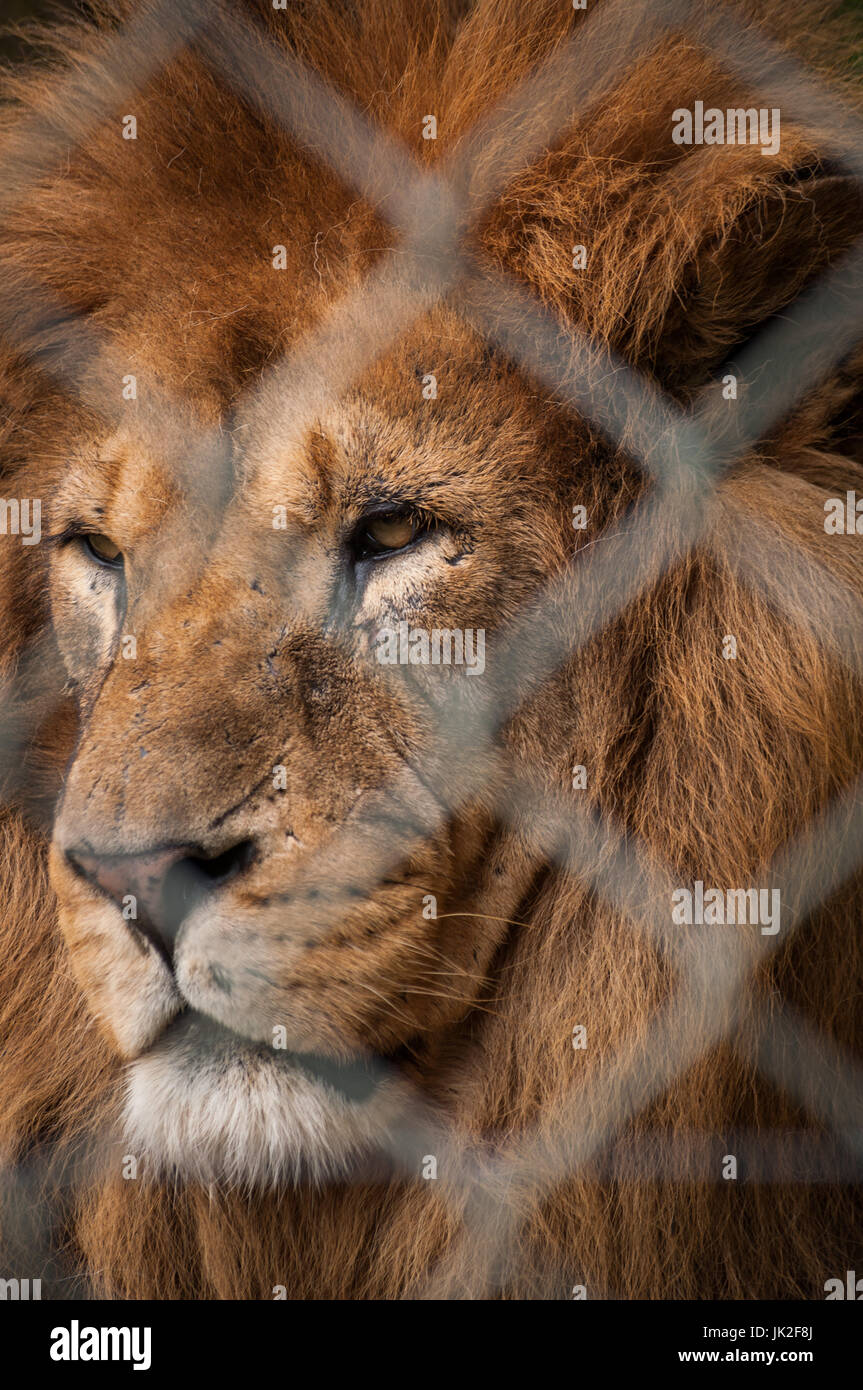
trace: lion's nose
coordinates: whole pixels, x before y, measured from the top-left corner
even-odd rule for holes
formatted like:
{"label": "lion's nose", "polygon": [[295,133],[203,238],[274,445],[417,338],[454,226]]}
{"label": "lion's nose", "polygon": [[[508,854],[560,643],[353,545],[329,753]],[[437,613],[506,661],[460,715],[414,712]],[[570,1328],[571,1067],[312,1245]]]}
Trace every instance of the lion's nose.
{"label": "lion's nose", "polygon": [[142,853],[128,854],[101,854],[88,847],[67,849],[66,858],[74,871],[98,888],[121,908],[124,918],[144,933],[171,962],[178,933],[185,918],[206,897],[246,870],[255,854],[251,840],[243,840],[214,856],[195,846],[165,846]]}

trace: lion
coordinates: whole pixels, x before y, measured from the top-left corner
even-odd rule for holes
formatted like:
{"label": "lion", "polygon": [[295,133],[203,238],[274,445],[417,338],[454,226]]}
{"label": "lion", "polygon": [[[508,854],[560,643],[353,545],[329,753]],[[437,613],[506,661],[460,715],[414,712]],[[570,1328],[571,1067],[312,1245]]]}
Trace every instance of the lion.
{"label": "lion", "polygon": [[[862,196],[830,133],[782,98],[778,147],[675,141],[675,112],[762,104],[698,32],[711,8],[693,5],[687,27],[650,30],[648,7],[603,0],[586,13],[550,0],[328,0],[276,10],[268,0],[239,0],[163,45],[156,1],[102,0],[38,36],[37,61],[4,73],[0,461],[7,518],[40,515],[41,537],[8,524],[0,545],[4,718],[0,1131],[8,1185],[3,1248],[9,1268],[107,1298],[604,1298],[814,1298],[861,1259],[858,1191],[838,1160],[853,1120],[842,1075],[860,1034],[861,897],[854,859],[853,787],[863,765],[855,607],[863,591],[860,542],[824,529],[825,503],[863,491],[863,353],[850,338],[819,359],[791,403],[727,458],[706,492],[661,472],[659,408],[727,430],[756,387],[728,365],[756,353],[755,384],[788,365],[762,342],[851,254]],[[862,103],[845,69],[846,29],[813,4],[753,3],[732,13],[741,35],[808,67],[848,112]],[[802,875],[775,924],[674,925],[671,891],[715,886],[747,902],[775,861]],[[700,996],[677,951],[705,944]],[[838,1161],[826,1176],[800,1161],[800,1139]],[[581,83],[564,102],[562,87],[571,44]],[[617,429],[594,408],[609,379]],[[811,838],[839,804],[839,839]]]}

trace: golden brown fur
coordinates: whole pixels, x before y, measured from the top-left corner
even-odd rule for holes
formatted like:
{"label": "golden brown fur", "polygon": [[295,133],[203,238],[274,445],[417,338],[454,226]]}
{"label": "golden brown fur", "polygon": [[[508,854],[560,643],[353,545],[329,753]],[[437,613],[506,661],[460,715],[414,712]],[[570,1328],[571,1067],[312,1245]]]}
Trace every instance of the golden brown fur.
{"label": "golden brown fur", "polygon": [[[423,760],[423,712],[320,643],[316,567],[297,561],[291,676],[274,691],[245,677],[267,654],[276,561],[261,545],[228,553],[183,497],[175,439],[106,428],[97,407],[117,397],[113,363],[88,364],[79,401],[36,365],[64,329],[27,320],[31,277],[111,337],[118,358],[174,396],[200,426],[225,427],[259,384],[263,403],[238,438],[257,469],[269,466],[265,430],[280,401],[266,371],[380,260],[394,239],[371,209],[185,55],[135,99],[140,141],[123,148],[113,118],[2,218],[3,309],[20,309],[0,357],[2,495],[47,498],[46,531],[60,531],[87,497],[148,557],[136,631],[145,634],[136,663],[115,661],[94,607],[87,635],[69,635],[90,600],[45,546],[0,548],[6,757],[0,920],[0,1152],[10,1164],[50,1149],[45,1208],[70,1259],[105,1296],[266,1299],[281,1284],[291,1297],[384,1298],[423,1294],[565,1297],[580,1282],[592,1297],[821,1297],[825,1280],[859,1266],[859,1204],[853,1186],[792,1183],[780,1158],[773,1183],[607,1179],[601,1165],[524,1202],[523,1221],[490,1281],[476,1244],[461,1240],[458,1195],[405,1176],[258,1190],[120,1178],[115,1154],[89,1153],[114,1122],[123,1064],[152,1041],[130,1023],[144,968],[125,938],[93,931],[94,895],[54,856],[50,889],[45,866],[61,782],[67,821],[97,814],[105,837],[149,845],[172,816],[196,836],[288,748],[295,828],[316,853],[298,870],[281,859],[242,910],[253,923],[265,897],[302,871],[327,882],[330,826],[346,821],[357,778],[368,797],[401,767],[392,744]],[[860,596],[863,568],[856,537],[824,537],[823,499],[862,489],[860,358],[850,357],[721,486],[705,537],[524,705],[505,731],[509,773],[561,813],[583,809],[568,787],[573,763],[589,768],[589,804],[645,845],[677,880],[743,886],[863,768],[859,684],[824,635],[838,615],[784,586],[784,609],[735,573],[725,550],[753,515]],[[637,1044],[676,987],[673,970],[638,925],[589,887],[605,851],[595,845],[581,877],[552,868],[528,818],[504,829],[490,792],[474,796],[443,830],[416,791],[422,833],[398,882],[380,886],[314,948],[296,956],[248,1036],[266,1037],[290,987],[299,1047],[395,1056],[417,1090],[471,1141],[496,1146],[546,1124],[575,1087],[590,1125],[590,1087]],[[514,175],[476,234],[484,255],[525,282],[567,326],[585,329],[684,403],[707,385],[733,349],[840,255],[860,226],[860,197],[828,164],[821,142],[783,111],[782,152],[670,144],[671,110],[697,100],[739,105],[740,88],[679,36],[634,67],[540,159]],[[300,493],[310,476],[357,487],[357,458],[421,489],[439,470],[481,563],[462,561],[460,589],[435,581],[434,602],[399,610],[416,624],[503,627],[582,540],[568,524],[576,500],[610,539],[645,484],[637,466],[487,347],[446,307],[413,325],[298,442],[289,482],[249,483],[249,506]],[[288,17],[252,0],[246,8],[424,161],[440,160],[582,17],[546,0],[421,0],[401,23],[392,0],[293,6]],[[751,1058],[755,1003],[788,1000],[826,1037],[850,1050],[860,1038],[860,889],[850,883],[781,946],[728,1020],[735,1043],[715,1044],[643,1106],[603,1153],[623,1160],[640,1135],[692,1136],[714,1173],[734,1133],[818,1129],[818,1121],[760,1075]],[[83,25],[64,30],[49,69],[7,76],[2,152],[21,173],[17,126],[28,109],[63,127],[50,95],[67,63],[96,61],[97,37]],[[839,86],[843,37],[813,4],[794,7],[747,6]],[[166,563],[151,538],[165,508],[214,558]],[[436,369],[441,383],[433,425],[416,376]],[[591,581],[578,559],[566,595],[573,614]],[[433,890],[444,907],[437,925],[420,918],[421,894]],[[572,275],[572,241],[590,247],[589,272]],[[425,113],[439,114],[438,141],[419,138]],[[270,247],[288,245],[288,271],[273,273]],[[738,635],[739,660],[721,659],[723,634]],[[254,747],[283,717],[286,742]],[[320,681],[333,692],[322,712],[308,691]],[[577,1022],[589,1028],[586,1053],[569,1044]]]}

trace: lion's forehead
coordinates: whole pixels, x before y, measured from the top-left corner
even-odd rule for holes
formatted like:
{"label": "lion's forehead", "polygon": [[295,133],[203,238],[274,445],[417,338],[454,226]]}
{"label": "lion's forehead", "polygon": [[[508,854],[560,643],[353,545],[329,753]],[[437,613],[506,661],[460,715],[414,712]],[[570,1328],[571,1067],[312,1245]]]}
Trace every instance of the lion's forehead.
{"label": "lion's forehead", "polygon": [[293,409],[294,403],[274,399],[275,383],[267,383],[255,399],[229,419],[191,420],[184,431],[171,418],[149,417],[141,431],[130,425],[101,436],[87,432],[74,441],[59,477],[53,504],[58,530],[76,520],[110,532],[117,542],[129,545],[161,528],[186,506],[204,506],[213,499],[207,481],[221,467],[227,475],[235,542],[278,527],[278,508],[302,528],[361,515],[366,507],[389,501],[445,510],[447,519],[474,521],[494,510],[497,499],[489,486],[490,474],[502,488],[529,461],[537,465],[535,424],[509,392],[507,415],[501,414],[499,401],[473,402],[467,415],[445,403],[442,411],[428,412],[418,389],[412,402],[395,390],[389,397],[381,382],[344,400],[320,402],[318,413]]}

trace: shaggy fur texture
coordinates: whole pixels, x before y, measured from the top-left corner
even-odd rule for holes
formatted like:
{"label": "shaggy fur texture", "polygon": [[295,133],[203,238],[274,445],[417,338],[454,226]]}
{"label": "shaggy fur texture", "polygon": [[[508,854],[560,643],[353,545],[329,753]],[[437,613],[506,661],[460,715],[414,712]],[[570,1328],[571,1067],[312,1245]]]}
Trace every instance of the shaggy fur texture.
{"label": "shaggy fur texture", "polygon": [[[325,1080],[304,1101],[312,1148],[296,1157],[284,1088],[251,1117],[246,1102],[206,1145],[208,1071],[154,1078],[173,1019],[189,1000],[260,1054],[274,1024],[287,1027],[290,1048],[338,1063],[373,1055],[456,1128],[460,1145],[495,1147],[552,1126],[563,1100],[579,1094],[584,1129],[603,1119],[602,1081],[634,1050],[677,987],[674,969],[641,928],[588,886],[606,863],[602,836],[588,850],[583,879],[552,867],[528,798],[576,815],[586,804],[641,841],[676,881],[744,887],[863,767],[859,686],[829,639],[850,616],[789,569],[778,606],[747,527],[766,526],[783,550],[817,559],[846,596],[863,592],[859,539],[824,536],[823,500],[863,487],[861,355],[851,354],[722,482],[697,548],[682,545],[666,521],[672,567],[525,703],[502,733],[495,781],[441,825],[438,806],[459,780],[427,742],[446,672],[419,672],[409,690],[379,680],[363,637],[382,623],[503,629],[542,582],[572,563],[554,624],[574,637],[596,547],[613,547],[646,483],[634,462],[524,376],[446,306],[429,311],[311,421],[291,419],[274,365],[378,264],[395,238],[357,194],[232,93],[198,53],[185,52],[133,98],[119,92],[103,125],[5,210],[0,231],[5,336],[0,341],[2,495],[45,499],[45,545],[0,537],[5,776],[0,917],[0,1142],[5,1163],[36,1163],[50,1238],[101,1295],[168,1298],[306,1297],[551,1296],[708,1297],[821,1297],[824,1281],[860,1264],[860,1209],[854,1187],[792,1182],[792,1152],[778,1147],[771,1184],[607,1175],[640,1145],[687,1136],[714,1176],[737,1133],[818,1131],[818,1121],[757,1071],[754,1001],[770,1012],[786,999],[825,1037],[851,1049],[860,1036],[860,886],[847,883],[759,968],[728,1022],[732,1041],[710,1047],[620,1126],[592,1164],[546,1194],[513,1188],[523,1219],[490,1273],[474,1240],[463,1240],[458,1192],[371,1164],[347,1180],[326,1129],[339,1118]],[[861,195],[829,160],[830,144],[783,109],[781,151],[671,143],[675,107],[749,105],[748,94],[684,34],[650,51],[566,125],[550,149],[512,175],[473,235],[478,253],[528,286],[567,329],[584,329],[683,402],[713,390],[727,356],[840,256],[860,226]],[[248,0],[239,6],[429,164],[446,159],[496,102],[584,20],[564,4],[521,0],[370,0],[273,7]],[[258,858],[178,943],[175,972],[66,861],[68,849],[141,850],[170,838],[216,853],[249,839]],[[64,73],[102,85],[101,49],[127,8],[118,1],[46,40],[44,66],[3,77],[2,160],[26,176],[34,129],[60,151],[75,117],[57,94]],[[403,861],[393,878],[358,891],[335,925],[315,914],[338,870],[332,836],[376,802]],[[345,538],[376,496],[409,500],[435,522],[423,544],[343,591]],[[815,5],[750,5],[740,21],[766,25],[839,87],[843,36]],[[189,434],[119,410],[119,364],[188,412]],[[34,281],[106,334],[115,351],[74,362],[63,318],[32,313]],[[193,425],[229,442],[238,485],[226,492],[212,464],[197,492],[186,444]],[[110,534],[127,556],[126,591],[87,562],[69,527]],[[115,1136],[130,1063],[137,1181],[124,1180]],[[172,1156],[186,1107],[201,1132],[200,1167]],[[629,4],[601,38],[611,51],[640,20]],[[269,526],[272,503],[289,508],[293,549]],[[471,711],[491,700],[489,682],[466,680]],[[51,374],[58,355],[81,385],[74,396]],[[382,789],[402,773],[408,798],[393,810]],[[516,785],[524,807],[503,823],[498,803]],[[137,115],[138,141],[119,139],[119,114]],[[569,526],[573,501],[591,516],[584,537]],[[589,769],[587,792],[568,791],[573,764]],[[272,765],[287,767],[287,791],[269,794]],[[572,243],[589,247],[588,270],[572,272]],[[732,541],[751,567],[744,581],[727,558]],[[438,400],[422,400],[423,373],[438,375]],[[718,928],[751,951],[753,928]],[[426,113],[438,114],[438,141],[420,138]],[[118,639],[131,630],[139,655],[125,662]],[[438,921],[421,916],[425,893],[438,896]],[[288,270],[272,269],[273,245],[287,246]],[[589,1030],[585,1052],[570,1046],[576,1023]],[[738,637],[738,660],[721,658],[727,633]],[[303,924],[284,914],[302,888]],[[509,130],[476,174],[504,157]],[[6,1260],[25,1260],[9,1227]],[[375,1128],[357,1121],[359,1149]]]}

